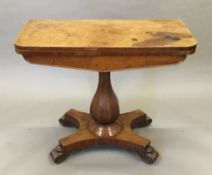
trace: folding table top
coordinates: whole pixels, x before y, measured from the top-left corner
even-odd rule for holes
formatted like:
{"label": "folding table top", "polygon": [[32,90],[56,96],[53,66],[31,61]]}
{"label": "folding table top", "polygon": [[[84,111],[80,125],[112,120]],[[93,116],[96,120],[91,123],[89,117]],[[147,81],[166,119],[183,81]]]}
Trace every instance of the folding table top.
{"label": "folding table top", "polygon": [[74,56],[121,55],[161,54],[184,55],[190,54],[194,52],[196,47],[197,42],[185,24],[180,20],[105,20],[99,19],[101,20],[30,20],[16,39],[15,44],[16,51],[21,54],[43,52],[63,52],[68,53]]}
{"label": "folding table top", "polygon": [[76,68],[92,70],[101,72],[135,68],[173,64],[181,62],[185,59],[187,55],[195,52],[197,42],[189,30],[181,20],[106,20],[101,19],[99,20],[30,20],[26,25],[15,41],[15,48],[17,53],[22,54],[25,59],[26,60],[31,63],[70,68]]}

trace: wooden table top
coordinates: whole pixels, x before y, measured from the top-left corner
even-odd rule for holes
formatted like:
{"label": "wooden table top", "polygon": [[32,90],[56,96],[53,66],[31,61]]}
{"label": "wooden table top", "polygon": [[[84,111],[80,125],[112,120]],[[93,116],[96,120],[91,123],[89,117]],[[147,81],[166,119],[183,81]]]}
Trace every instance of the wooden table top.
{"label": "wooden table top", "polygon": [[180,20],[104,20],[30,20],[26,25],[15,41],[15,48],[18,54],[22,54],[26,61],[35,64],[40,64],[60,67],[75,68],[99,71],[100,72],[105,72],[117,70],[158,66],[163,65],[174,64],[184,61],[187,55],[195,52],[197,42],[185,24]]}
{"label": "wooden table top", "polygon": [[180,20],[104,20],[99,20],[30,20],[16,39],[15,44],[16,51],[21,54],[43,52],[63,52],[68,53],[74,56],[85,56],[118,55],[131,55],[154,54],[160,54],[185,55],[193,53],[195,50],[197,42],[185,24]]}

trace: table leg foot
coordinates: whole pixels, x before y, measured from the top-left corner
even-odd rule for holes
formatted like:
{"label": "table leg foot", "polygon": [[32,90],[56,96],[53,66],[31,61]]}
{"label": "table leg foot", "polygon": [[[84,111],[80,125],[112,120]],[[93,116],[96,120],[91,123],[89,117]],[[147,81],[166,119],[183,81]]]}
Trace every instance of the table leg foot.
{"label": "table leg foot", "polygon": [[147,114],[145,120],[143,123],[142,127],[146,127],[150,125],[152,122],[152,120]]}
{"label": "table leg foot", "polygon": [[73,125],[68,119],[67,121],[67,117],[68,116],[64,115],[58,120],[61,125],[65,127],[69,126],[73,126]]}
{"label": "table leg foot", "polygon": [[159,154],[152,146],[148,146],[145,150],[144,154],[141,155],[142,159],[143,157],[144,162],[146,162],[148,164],[153,164],[156,160],[158,158]]}
{"label": "table leg foot", "polygon": [[90,117],[88,113],[81,112],[77,110],[73,109],[71,109],[65,113],[59,120],[59,122],[62,126],[67,127],[74,127],[78,128],[81,126],[79,125],[85,124],[87,118],[88,119]]}
{"label": "table leg foot", "polygon": [[50,155],[53,161],[57,164],[58,164],[64,161],[68,156],[67,153],[66,155],[63,149],[60,145],[56,146],[50,153]]}
{"label": "table leg foot", "polygon": [[133,129],[139,127],[145,127],[149,126],[152,122],[152,119],[145,113],[141,110],[137,109],[139,110],[135,110],[127,113],[124,113],[120,115],[120,120],[124,121],[127,125],[129,125],[131,129]]}

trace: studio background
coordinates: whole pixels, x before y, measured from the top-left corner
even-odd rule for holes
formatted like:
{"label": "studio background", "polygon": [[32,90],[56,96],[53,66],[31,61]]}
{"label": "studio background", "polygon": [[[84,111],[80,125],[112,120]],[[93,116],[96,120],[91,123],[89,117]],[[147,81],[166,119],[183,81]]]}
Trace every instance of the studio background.
{"label": "studio background", "polygon": [[[105,1],[97,0],[38,0],[34,1],[24,0],[0,0],[0,7],[0,140],[0,174],[9,175],[73,174],[85,174],[89,175],[102,174],[112,175],[117,174],[123,175],[133,174],[137,175],[144,174],[183,175],[188,174],[197,175],[201,174],[208,175],[212,174],[212,136],[212,66],[211,51],[212,35],[211,31],[212,23],[212,0],[179,0],[175,1],[159,0],[155,1],[133,0],[109,0]],[[58,139],[67,135],[75,129],[61,127],[57,121],[62,114],[70,108],[74,108],[88,112],[91,100],[96,90],[98,76],[97,72],[43,66],[28,64],[21,56],[16,54],[14,48],[14,40],[26,22],[31,18],[72,19],[108,18],[123,19],[183,19],[199,42],[195,55],[189,55],[182,64],[152,68],[113,72],[112,81],[114,89],[119,99],[121,112],[125,112],[140,108],[148,114],[153,120],[152,126],[144,129],[137,129],[136,132],[151,139],[153,145],[160,153],[159,159],[151,166],[144,163],[135,153],[115,148],[100,148],[90,149],[75,153],[60,165],[55,165],[48,157],[49,151],[56,146]]]}

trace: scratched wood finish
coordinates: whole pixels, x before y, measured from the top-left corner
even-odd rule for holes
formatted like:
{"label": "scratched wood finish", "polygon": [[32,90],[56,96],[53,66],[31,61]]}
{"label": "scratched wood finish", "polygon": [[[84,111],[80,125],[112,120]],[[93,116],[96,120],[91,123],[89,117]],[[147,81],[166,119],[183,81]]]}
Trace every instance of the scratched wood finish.
{"label": "scratched wood finish", "polygon": [[103,72],[118,70],[166,65],[179,63],[185,59],[187,55],[193,53],[196,47],[196,41],[189,30],[181,20],[30,20],[16,39],[15,46],[17,52],[23,55],[25,59],[31,63],[62,67],[83,69],[92,70]]}
{"label": "scratched wood finish", "polygon": [[189,30],[181,20],[30,20],[24,28],[16,40],[15,45],[17,52],[22,54],[28,52],[63,52],[65,51],[71,53],[69,54],[74,56],[119,55],[130,55],[134,54],[138,55],[151,52],[155,53],[160,52],[176,53],[180,52],[186,55],[195,51],[196,41]]}

